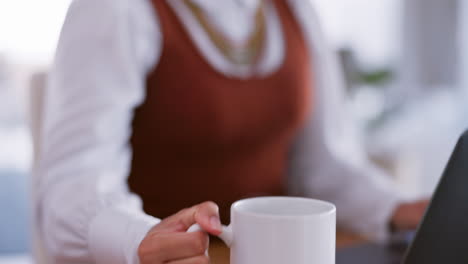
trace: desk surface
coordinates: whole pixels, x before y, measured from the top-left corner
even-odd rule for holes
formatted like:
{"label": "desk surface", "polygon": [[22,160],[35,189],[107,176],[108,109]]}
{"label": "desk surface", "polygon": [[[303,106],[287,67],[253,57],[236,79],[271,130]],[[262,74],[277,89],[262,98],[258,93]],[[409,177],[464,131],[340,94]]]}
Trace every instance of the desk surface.
{"label": "desk surface", "polygon": [[[210,249],[209,251],[212,263],[215,264],[229,264],[229,250],[222,242],[218,240],[214,240],[210,245]],[[360,244],[366,242],[363,238],[355,235],[344,232],[338,231],[337,234],[337,248],[347,247],[348,246]]]}

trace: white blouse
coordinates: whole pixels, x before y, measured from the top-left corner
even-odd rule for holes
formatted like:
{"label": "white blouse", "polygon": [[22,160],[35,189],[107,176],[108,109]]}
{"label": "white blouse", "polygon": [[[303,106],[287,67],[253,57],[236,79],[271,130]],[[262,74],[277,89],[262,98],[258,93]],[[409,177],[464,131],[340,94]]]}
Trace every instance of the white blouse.
{"label": "white blouse", "polygon": [[[140,198],[129,192],[127,184],[131,154],[129,140],[134,109],[142,103],[145,97],[145,82],[147,74],[157,65],[162,47],[162,36],[157,17],[149,0],[75,0],[71,6],[61,36],[48,86],[41,143],[42,148],[35,185],[37,189],[35,211],[37,226],[52,263],[138,263],[137,249],[143,237],[159,220],[143,213]],[[310,0],[287,0],[302,28],[311,51],[314,68],[314,112],[292,149],[288,176],[290,193],[327,200],[336,204],[338,211],[338,223],[347,228],[380,239],[385,236],[387,222],[400,198],[390,180],[368,162],[355,135],[351,120],[344,114],[341,78],[335,59],[324,39]],[[281,28],[275,9],[269,5],[267,10],[268,43],[260,72],[249,72],[229,63],[217,51],[179,0],[169,0],[170,4],[190,32],[194,41],[208,62],[221,72],[233,78],[246,78],[255,74],[267,74],[283,63],[284,51]],[[234,42],[246,39],[253,27],[253,15],[259,0],[193,0],[199,3],[213,22]]]}

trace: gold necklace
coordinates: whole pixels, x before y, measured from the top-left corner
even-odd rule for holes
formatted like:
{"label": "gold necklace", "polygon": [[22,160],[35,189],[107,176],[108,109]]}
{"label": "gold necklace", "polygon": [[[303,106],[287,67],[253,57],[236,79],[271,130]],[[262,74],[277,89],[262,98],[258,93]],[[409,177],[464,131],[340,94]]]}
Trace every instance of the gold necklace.
{"label": "gold necklace", "polygon": [[261,3],[255,15],[255,27],[249,38],[247,40],[243,46],[233,46],[227,37],[213,27],[213,25],[209,22],[201,8],[190,0],[184,0],[184,2],[197,20],[212,42],[222,55],[232,63],[238,65],[252,65],[257,62],[260,56],[265,39],[266,31],[264,5],[263,0]]}

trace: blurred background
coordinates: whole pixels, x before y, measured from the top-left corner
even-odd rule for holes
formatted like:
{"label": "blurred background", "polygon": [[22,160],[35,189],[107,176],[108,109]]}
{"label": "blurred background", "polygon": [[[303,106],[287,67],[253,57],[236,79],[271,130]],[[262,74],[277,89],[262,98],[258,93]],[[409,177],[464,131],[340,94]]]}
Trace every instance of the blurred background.
{"label": "blurred background", "polygon": [[[459,134],[468,126],[468,77],[464,74],[468,69],[468,25],[468,2],[461,0],[316,0],[317,8],[330,43],[339,56],[347,81],[347,106],[354,115],[360,129],[361,139],[373,161],[390,173],[403,191],[412,196],[430,195],[435,186]],[[34,159],[31,135],[28,128],[38,121],[31,117],[31,101],[35,101],[34,88],[42,86],[41,74],[48,71],[62,25],[70,0],[0,0],[0,264],[31,263],[30,201],[32,189],[30,171]]]}

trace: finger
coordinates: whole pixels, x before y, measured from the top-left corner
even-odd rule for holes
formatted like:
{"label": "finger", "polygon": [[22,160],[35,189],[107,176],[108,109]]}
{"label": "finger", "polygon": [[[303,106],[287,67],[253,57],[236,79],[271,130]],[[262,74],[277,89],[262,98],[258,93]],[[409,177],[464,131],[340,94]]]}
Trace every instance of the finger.
{"label": "finger", "polygon": [[429,205],[430,201],[426,200],[419,202],[420,209],[424,211],[426,210]]}
{"label": "finger", "polygon": [[403,204],[399,213],[400,215],[396,224],[400,227],[397,227],[402,230],[406,230],[413,229],[417,228],[419,224],[423,217],[429,203],[430,202],[426,200]]}
{"label": "finger", "polygon": [[154,239],[153,247],[151,249],[147,249],[152,252],[148,255],[165,262],[169,261],[182,259],[189,258],[200,255],[204,254],[208,248],[209,244],[209,238],[207,234],[203,232],[195,232],[191,233],[160,233],[156,234],[150,239]]}
{"label": "finger", "polygon": [[184,259],[168,262],[166,263],[169,264],[209,264],[210,262],[210,260],[208,256],[204,255],[200,255],[195,257]]}
{"label": "finger", "polygon": [[425,200],[426,201],[422,201],[418,203],[416,207],[417,207],[416,212],[417,210],[418,214],[419,219],[422,219],[429,205],[429,201]]}
{"label": "finger", "polygon": [[413,215],[422,217],[427,208],[429,204],[429,201],[419,201],[412,204],[409,204],[408,208],[408,212],[409,211],[413,212]]}
{"label": "finger", "polygon": [[187,209],[185,209],[174,215],[167,218],[162,222],[160,224],[160,228],[163,228],[170,232],[184,232],[188,230],[190,226],[196,223],[200,225],[202,229],[211,234],[215,235],[219,235],[222,231],[222,229],[219,217],[219,211],[218,207],[215,203],[211,202],[206,202]]}

